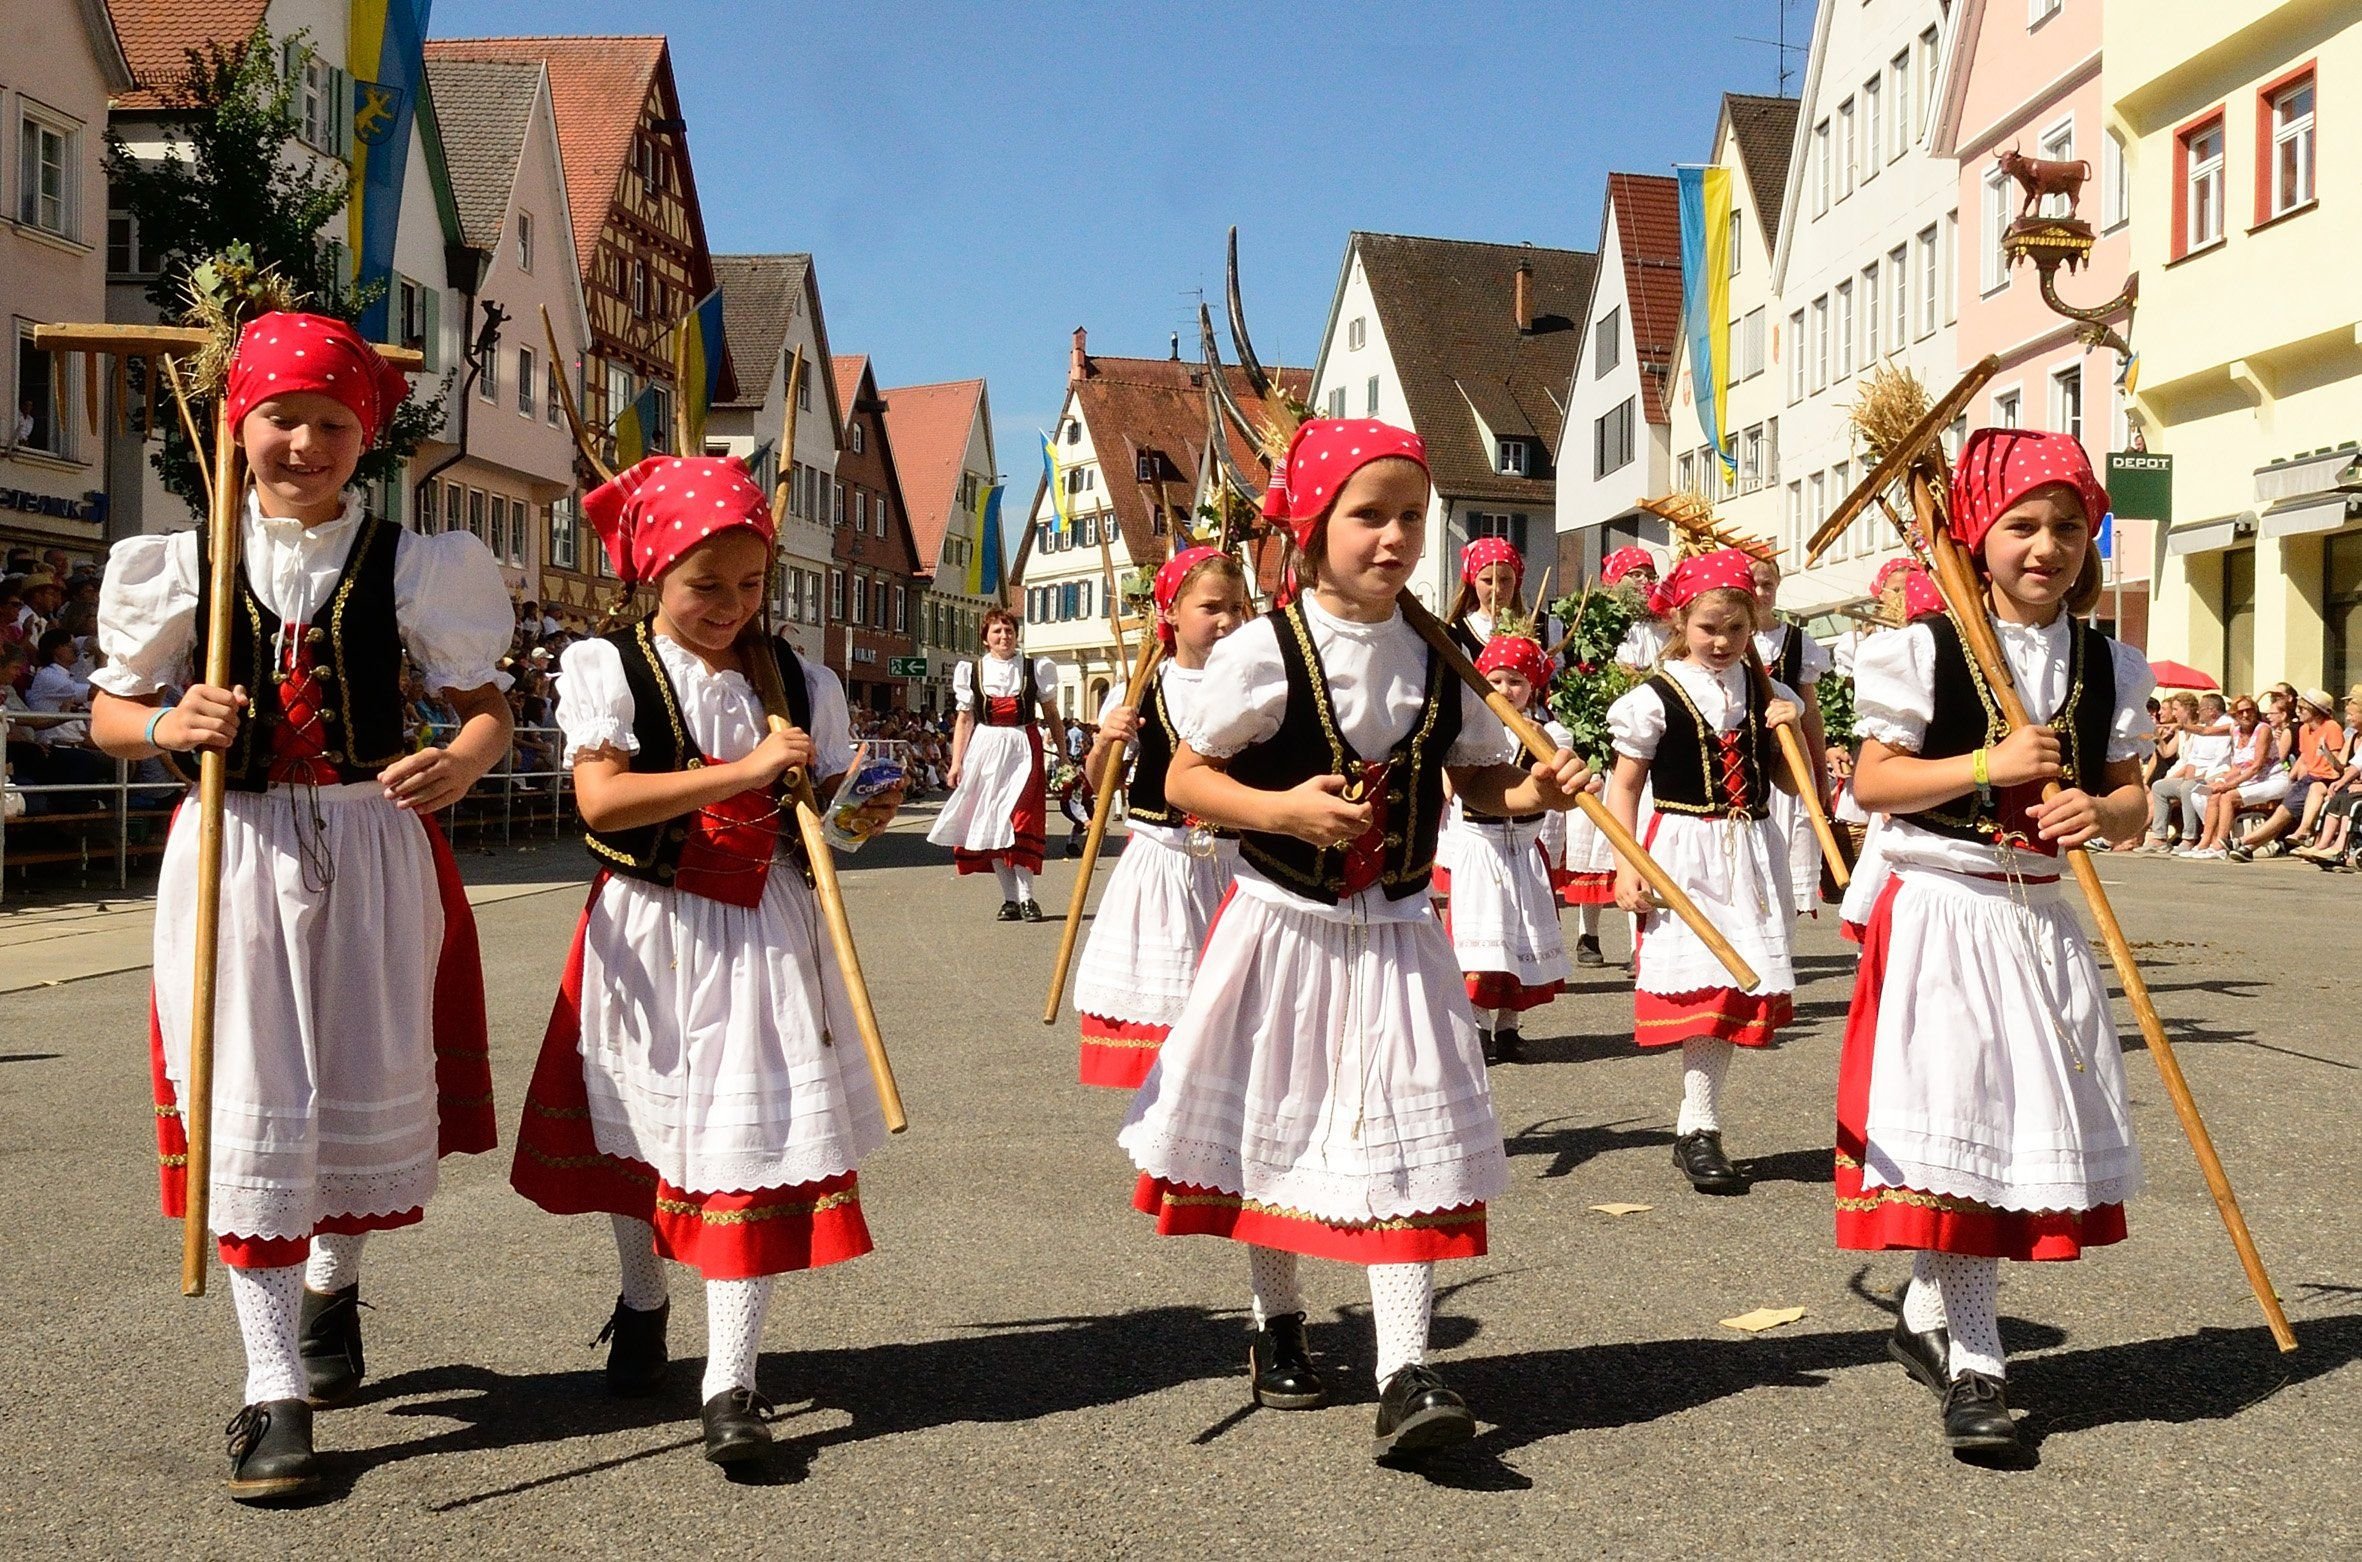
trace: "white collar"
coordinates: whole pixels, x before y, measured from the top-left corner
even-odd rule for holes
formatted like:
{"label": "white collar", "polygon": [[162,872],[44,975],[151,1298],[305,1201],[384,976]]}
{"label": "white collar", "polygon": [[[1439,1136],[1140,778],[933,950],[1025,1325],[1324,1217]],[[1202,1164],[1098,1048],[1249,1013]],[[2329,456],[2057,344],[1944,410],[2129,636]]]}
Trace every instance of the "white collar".
{"label": "white collar", "polygon": [[269,515],[260,509],[258,492],[250,488],[246,495],[245,513],[248,520],[279,541],[293,541],[299,533],[321,541],[338,536],[353,526],[364,512],[349,492],[342,496],[340,511],[334,518],[318,523],[307,523],[295,517]]}

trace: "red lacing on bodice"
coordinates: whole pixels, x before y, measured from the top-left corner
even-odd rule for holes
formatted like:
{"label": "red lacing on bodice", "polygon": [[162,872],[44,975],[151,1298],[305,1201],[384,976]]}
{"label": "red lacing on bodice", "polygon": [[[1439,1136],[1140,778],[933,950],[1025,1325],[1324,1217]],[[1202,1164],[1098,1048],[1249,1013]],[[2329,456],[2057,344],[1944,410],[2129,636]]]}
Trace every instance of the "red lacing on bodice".
{"label": "red lacing on bodice", "polygon": [[279,708],[278,719],[271,728],[272,754],[267,777],[272,784],[334,786],[342,780],[337,766],[325,757],[328,735],[324,718],[328,704],[321,671],[315,663],[315,650],[303,625],[286,630],[273,689]]}

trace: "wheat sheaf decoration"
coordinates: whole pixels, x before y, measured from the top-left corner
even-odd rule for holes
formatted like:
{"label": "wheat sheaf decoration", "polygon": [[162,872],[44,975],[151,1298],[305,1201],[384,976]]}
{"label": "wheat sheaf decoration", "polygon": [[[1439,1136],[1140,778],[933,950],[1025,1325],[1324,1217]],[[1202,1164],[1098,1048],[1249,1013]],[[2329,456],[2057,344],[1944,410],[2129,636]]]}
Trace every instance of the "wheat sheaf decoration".
{"label": "wheat sheaf decoration", "polygon": [[270,266],[257,265],[249,247],[239,243],[192,267],[184,288],[184,322],[208,332],[206,344],[192,357],[193,393],[209,400],[224,392],[242,323],[265,313],[297,310],[309,295]]}
{"label": "wheat sheaf decoration", "polygon": [[1927,415],[1932,403],[1925,385],[1911,370],[1882,364],[1869,375],[1857,400],[1846,411],[1866,455],[1876,464]]}

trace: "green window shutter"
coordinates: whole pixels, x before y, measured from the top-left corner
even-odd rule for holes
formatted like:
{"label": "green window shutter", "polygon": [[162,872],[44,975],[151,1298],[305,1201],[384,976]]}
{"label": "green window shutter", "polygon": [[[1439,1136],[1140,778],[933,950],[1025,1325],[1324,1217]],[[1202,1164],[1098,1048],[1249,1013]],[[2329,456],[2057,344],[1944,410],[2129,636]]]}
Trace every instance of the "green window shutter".
{"label": "green window shutter", "polygon": [[331,88],[333,139],[336,155],[349,163],[353,160],[355,150],[352,135],[353,78],[341,68],[331,71]]}
{"label": "green window shutter", "polygon": [[440,289],[430,285],[422,285],[421,292],[423,309],[424,367],[428,375],[441,373],[440,332],[439,327]]}
{"label": "green window shutter", "polygon": [[301,82],[301,71],[306,52],[300,38],[290,37],[282,42],[282,75],[290,87],[300,92]]}

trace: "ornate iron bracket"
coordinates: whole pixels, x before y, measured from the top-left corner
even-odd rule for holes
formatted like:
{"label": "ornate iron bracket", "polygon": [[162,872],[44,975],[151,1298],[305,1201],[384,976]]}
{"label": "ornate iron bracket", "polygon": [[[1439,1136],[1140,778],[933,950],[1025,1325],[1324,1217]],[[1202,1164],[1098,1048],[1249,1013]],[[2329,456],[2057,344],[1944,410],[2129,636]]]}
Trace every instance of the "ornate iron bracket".
{"label": "ornate iron bracket", "polygon": [[[2087,308],[2065,302],[2057,289],[2057,275],[2062,266],[2071,273],[2083,267],[2097,239],[2087,224],[2071,218],[2022,218],[2012,224],[2002,239],[2002,248],[2012,263],[2029,259],[2037,269],[2042,299],[2053,312],[2080,325],[2076,338],[2087,348],[2107,346],[2123,360],[2133,356],[2127,335],[2138,297],[2138,275],[2129,277],[2123,290],[2107,303]],[[2124,331],[2108,322],[2120,313],[2124,318]]]}

